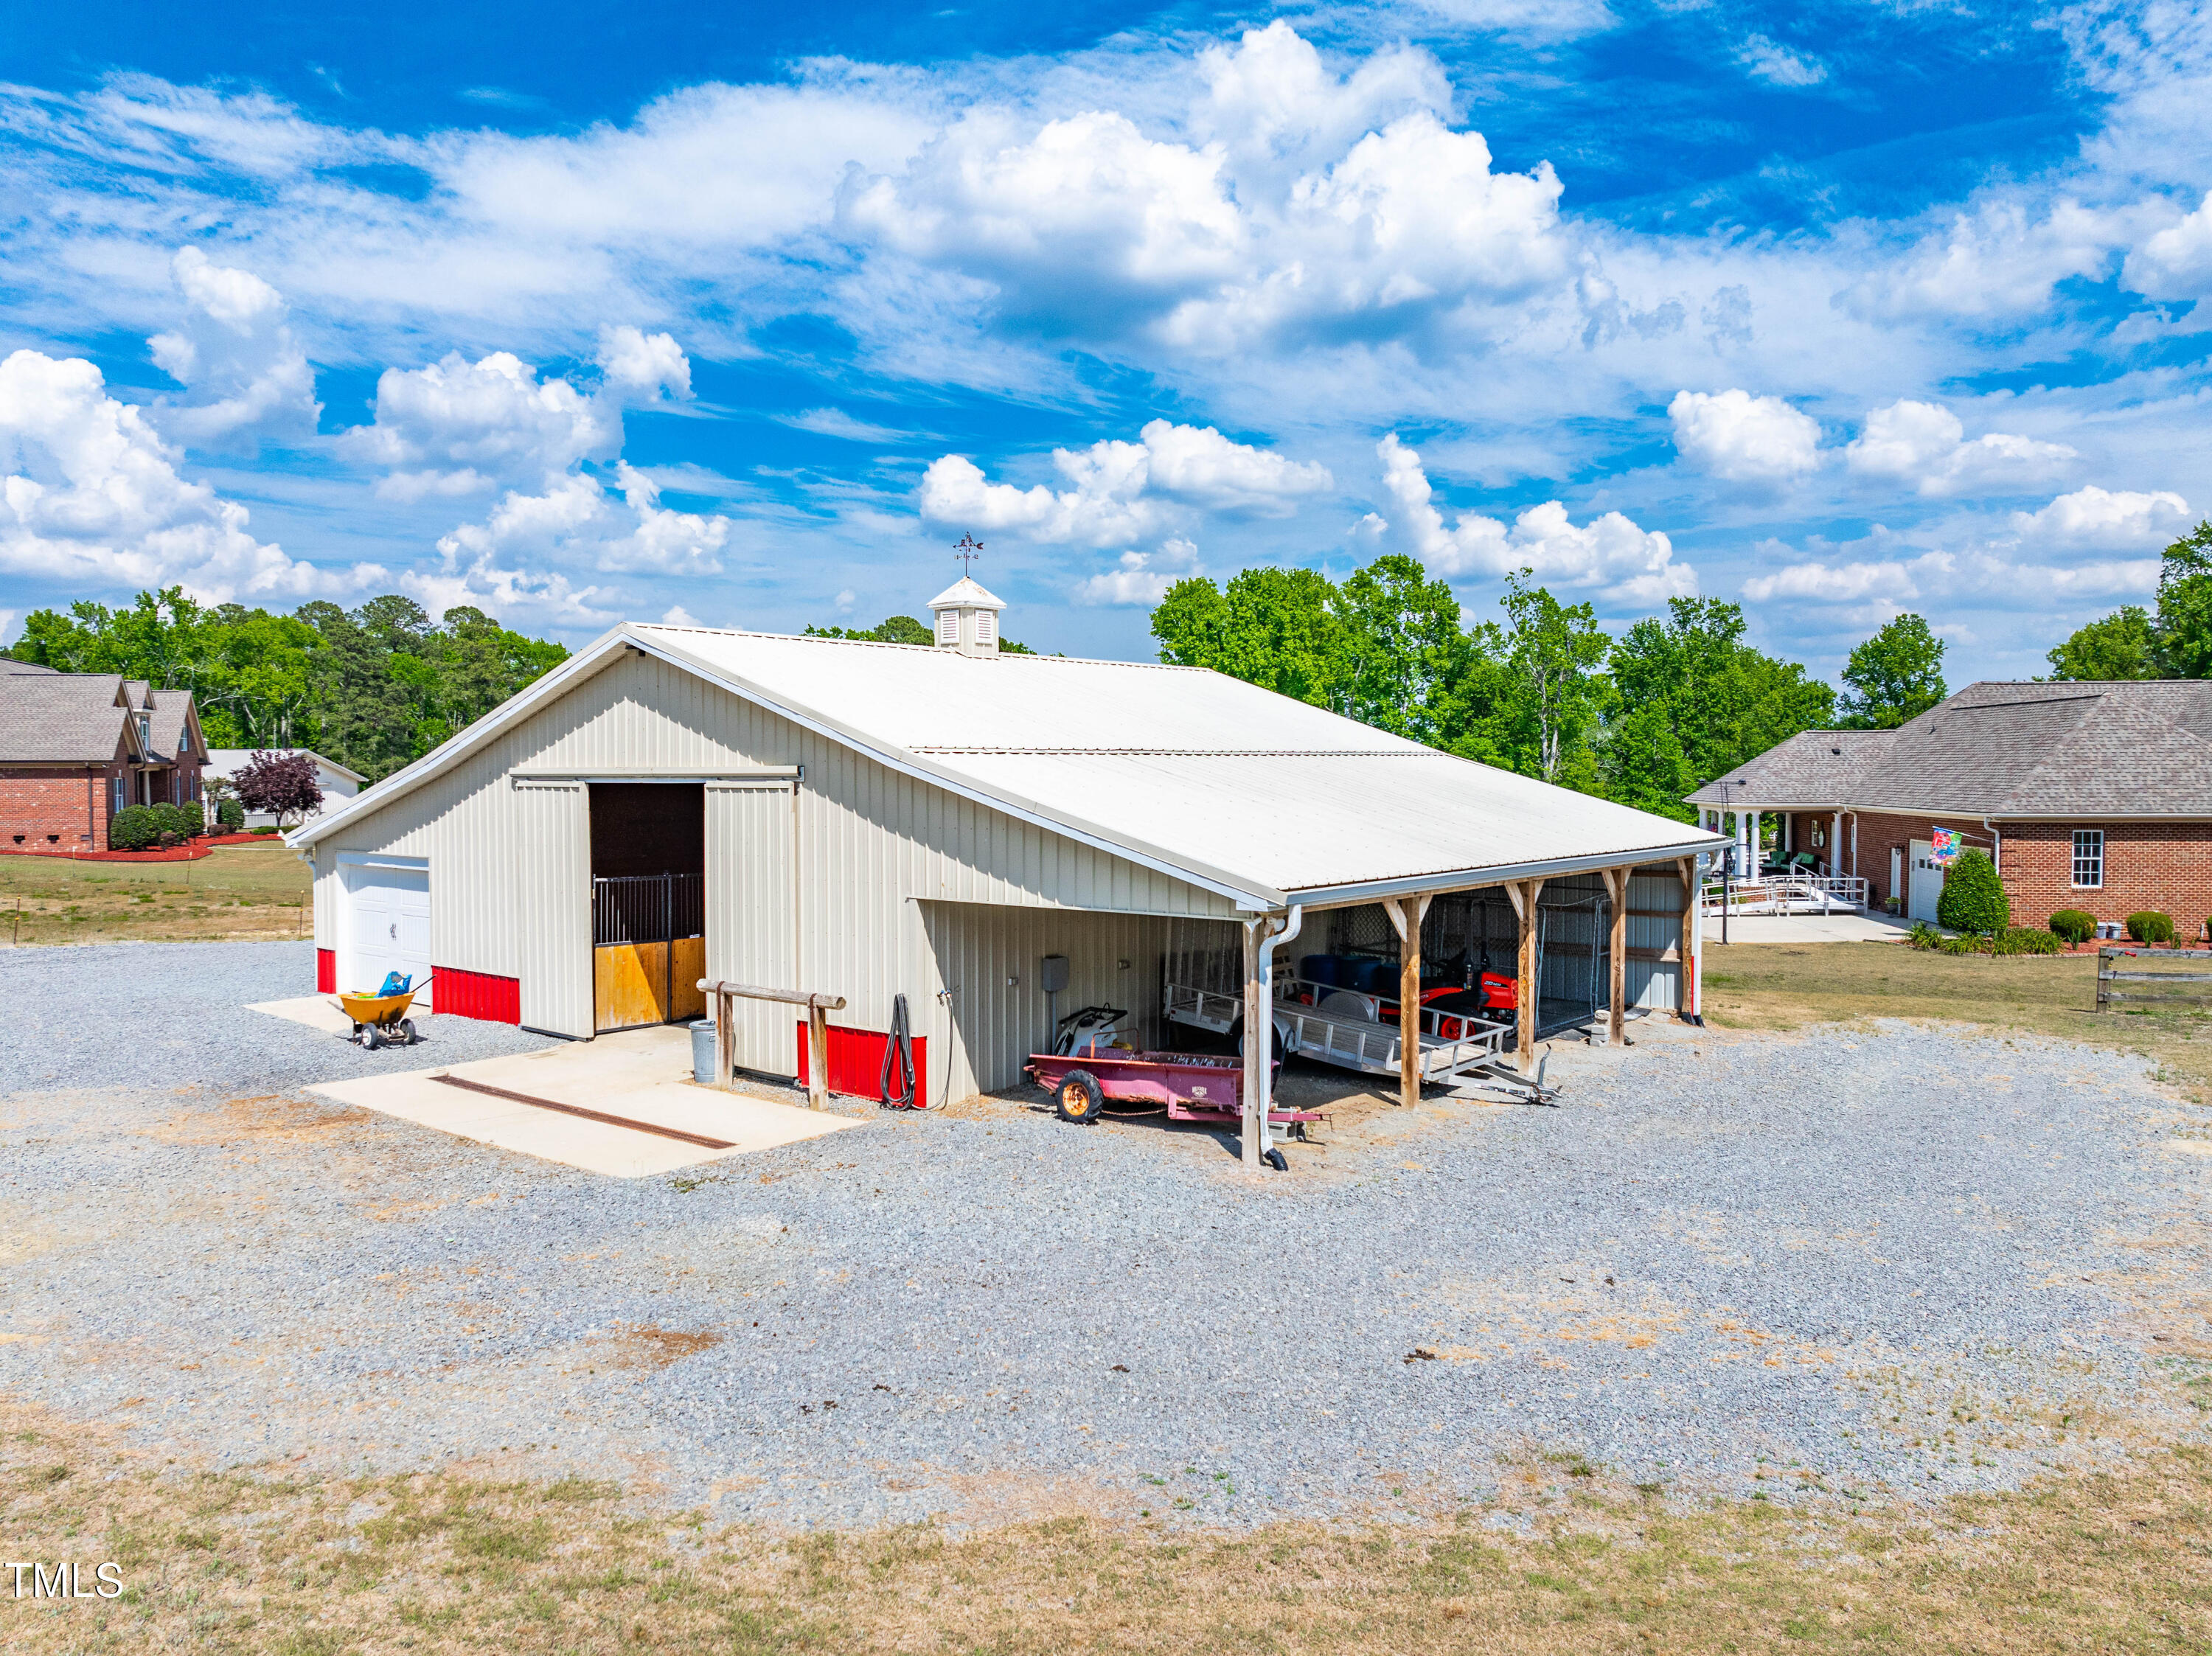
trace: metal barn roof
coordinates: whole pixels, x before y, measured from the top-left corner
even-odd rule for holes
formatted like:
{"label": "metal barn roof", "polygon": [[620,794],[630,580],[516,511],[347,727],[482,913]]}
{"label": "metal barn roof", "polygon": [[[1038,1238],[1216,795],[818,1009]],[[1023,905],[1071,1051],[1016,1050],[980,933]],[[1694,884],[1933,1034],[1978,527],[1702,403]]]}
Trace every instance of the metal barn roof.
{"label": "metal barn roof", "polygon": [[634,646],[656,655],[910,773],[1267,907],[1299,901],[1358,901],[1384,894],[1687,855],[1725,842],[1705,830],[1453,756],[1219,674],[1192,668],[1012,654],[975,657],[942,648],[626,623],[436,752],[301,831],[295,840],[308,844],[431,779],[498,729]]}

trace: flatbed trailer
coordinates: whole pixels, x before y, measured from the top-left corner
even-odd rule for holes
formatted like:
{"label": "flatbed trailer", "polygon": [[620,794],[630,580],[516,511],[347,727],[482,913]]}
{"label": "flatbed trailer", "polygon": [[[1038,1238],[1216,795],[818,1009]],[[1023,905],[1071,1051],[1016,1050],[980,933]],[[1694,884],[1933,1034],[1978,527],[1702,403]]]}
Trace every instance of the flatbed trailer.
{"label": "flatbed trailer", "polygon": [[[1323,1012],[1295,998],[1300,980],[1279,979],[1273,1016],[1282,1056],[1296,1055],[1372,1075],[1395,1077],[1401,1075],[1401,1040],[1399,1023],[1352,1018]],[[1477,1077],[1518,1081],[1518,1072],[1505,1066],[1502,1049],[1514,1034],[1513,1026],[1461,1011],[1443,1013],[1424,1009],[1420,1015],[1419,1074],[1424,1084],[1445,1084]],[[1227,1035],[1242,1025],[1243,997],[1170,982],[1165,987],[1164,1013],[1168,1021]]]}

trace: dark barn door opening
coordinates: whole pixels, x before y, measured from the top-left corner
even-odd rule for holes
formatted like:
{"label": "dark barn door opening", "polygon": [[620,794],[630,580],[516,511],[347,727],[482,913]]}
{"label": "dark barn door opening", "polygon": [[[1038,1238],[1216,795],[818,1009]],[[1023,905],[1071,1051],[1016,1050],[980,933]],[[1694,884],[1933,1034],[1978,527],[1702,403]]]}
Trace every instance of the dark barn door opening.
{"label": "dark barn door opening", "polygon": [[593,784],[590,786],[595,1031],[603,1032],[696,1018],[704,1012],[703,998],[696,987],[706,961],[703,934],[704,788],[699,784]]}

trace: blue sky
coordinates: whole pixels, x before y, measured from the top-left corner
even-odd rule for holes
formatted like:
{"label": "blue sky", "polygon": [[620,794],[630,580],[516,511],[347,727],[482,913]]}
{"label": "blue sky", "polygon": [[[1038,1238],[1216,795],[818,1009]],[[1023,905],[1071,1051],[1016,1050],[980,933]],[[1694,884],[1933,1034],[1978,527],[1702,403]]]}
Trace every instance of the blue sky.
{"label": "blue sky", "polygon": [[1616,627],[1683,592],[1741,599],[1762,643],[1832,674],[1852,642],[1902,610],[1925,613],[1951,643],[1951,678],[2029,675],[2073,625],[2152,592],[2160,546],[2212,511],[2202,455],[2212,251],[2207,28],[2189,8],[1438,0],[1252,10],[1113,5],[707,9],[651,5],[14,8],[0,92],[0,637],[34,606],[161,584],[274,607],[396,590],[576,641],[625,616],[780,629],[915,612],[956,573],[950,544],[972,531],[1015,637],[1076,653],[1147,655],[1146,608],[1174,578],[1279,561],[1343,573],[1385,549],[1419,555],[1482,616],[1522,564]]}

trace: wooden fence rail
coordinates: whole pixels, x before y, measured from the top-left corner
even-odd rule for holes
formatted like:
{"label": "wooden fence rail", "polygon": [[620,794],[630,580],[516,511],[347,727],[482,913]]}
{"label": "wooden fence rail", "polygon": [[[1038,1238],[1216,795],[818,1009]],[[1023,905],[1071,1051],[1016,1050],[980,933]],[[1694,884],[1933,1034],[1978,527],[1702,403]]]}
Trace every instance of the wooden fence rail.
{"label": "wooden fence rail", "polygon": [[[2106,947],[2099,949],[2096,1010],[2102,1014],[2116,1003],[2135,1003],[2150,1005],[2212,1004],[2212,970],[2194,972],[2166,971],[2130,971],[2119,969],[2116,963],[2136,960],[2181,960],[2212,967],[2212,955],[2198,950],[2146,947]],[[2180,986],[2177,992],[2160,993],[2116,991],[2111,987],[2115,983]]]}
{"label": "wooden fence rail", "polygon": [[723,1090],[734,1090],[733,1002],[740,998],[803,1006],[807,1010],[809,1034],[809,1107],[824,1108],[829,1096],[828,1072],[827,1012],[844,1009],[845,998],[809,992],[781,989],[701,979],[696,986],[714,1002],[715,1012],[715,1059],[718,1087]]}

